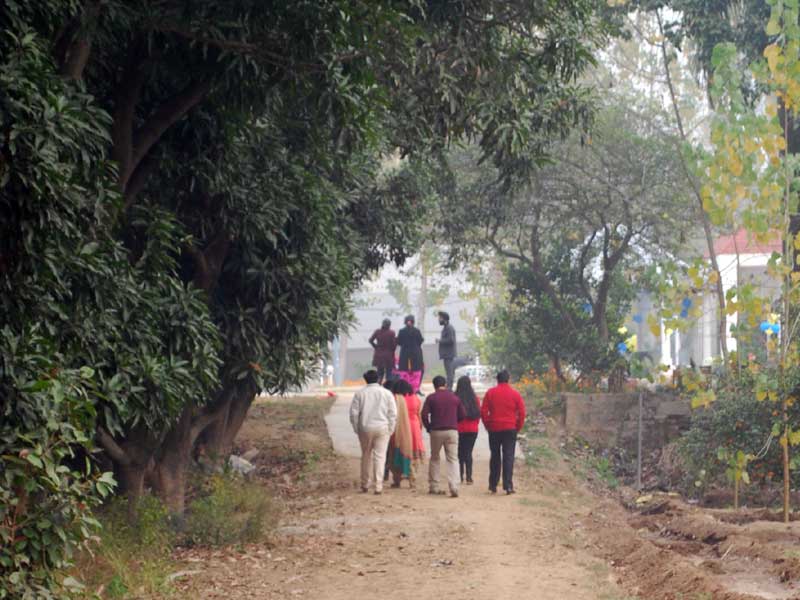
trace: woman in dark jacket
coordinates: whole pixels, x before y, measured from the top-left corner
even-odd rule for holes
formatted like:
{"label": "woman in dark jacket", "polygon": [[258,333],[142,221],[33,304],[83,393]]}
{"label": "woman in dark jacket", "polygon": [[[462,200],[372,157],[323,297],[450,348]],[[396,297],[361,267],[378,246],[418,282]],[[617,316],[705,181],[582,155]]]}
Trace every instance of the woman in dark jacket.
{"label": "woman in dark jacket", "polygon": [[410,383],[415,392],[419,390],[424,370],[424,361],[422,347],[424,339],[419,329],[415,327],[415,320],[412,315],[408,315],[405,319],[405,327],[401,329],[397,335],[397,344],[400,348],[400,354],[398,364],[398,375],[402,378]]}
{"label": "woman in dark jacket", "polygon": [[391,323],[389,319],[384,319],[380,329],[375,330],[368,341],[374,350],[372,365],[377,369],[380,384],[392,379],[392,371],[394,367],[394,355],[397,344],[395,332],[391,328]]}

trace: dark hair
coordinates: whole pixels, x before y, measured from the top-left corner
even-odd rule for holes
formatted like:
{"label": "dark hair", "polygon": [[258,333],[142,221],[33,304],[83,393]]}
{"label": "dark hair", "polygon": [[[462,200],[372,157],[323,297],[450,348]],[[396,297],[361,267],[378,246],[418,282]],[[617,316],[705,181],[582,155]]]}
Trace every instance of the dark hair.
{"label": "dark hair", "polygon": [[441,311],[438,314],[438,316],[442,319],[447,322],[449,322],[450,318],[449,314],[447,312]]}
{"label": "dark hair", "polygon": [[395,393],[396,381],[391,379],[387,379],[383,384],[383,387],[391,392]]}
{"label": "dark hair", "polygon": [[381,325],[382,329],[386,329],[390,328],[391,324],[391,323],[390,319],[387,318],[383,319],[383,320]]}
{"label": "dark hair", "polygon": [[508,371],[507,370],[503,370],[497,373],[497,382],[500,383],[508,383],[510,379],[510,375]]}
{"label": "dark hair", "polygon": [[404,320],[404,324],[413,323],[411,324],[415,323],[415,317],[412,315],[407,315]]}
{"label": "dark hair", "polygon": [[472,420],[480,418],[480,410],[477,403],[477,397],[473,389],[469,376],[464,375],[458,379],[455,392],[461,401],[468,419]]}
{"label": "dark hair", "polygon": [[433,378],[433,384],[434,388],[446,387],[446,378],[440,375],[438,375]]}
{"label": "dark hair", "polygon": [[368,384],[373,384],[378,382],[379,378],[377,371],[374,369],[370,369],[363,374],[364,381]]}
{"label": "dark hair", "polygon": [[393,390],[395,394],[406,395],[413,394],[414,390],[409,382],[403,379],[399,379],[394,382],[394,390]]}

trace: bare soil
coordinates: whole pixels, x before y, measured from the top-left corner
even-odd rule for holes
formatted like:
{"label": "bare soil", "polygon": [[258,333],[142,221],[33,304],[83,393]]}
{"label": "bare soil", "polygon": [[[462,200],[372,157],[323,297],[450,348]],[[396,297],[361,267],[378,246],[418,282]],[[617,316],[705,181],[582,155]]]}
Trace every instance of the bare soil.
{"label": "bare soil", "polygon": [[283,508],[280,525],[263,543],[227,550],[189,549],[179,553],[184,575],[175,578],[178,598],[221,599],[321,598],[330,600],[432,598],[505,598],[626,600],[631,599],[739,600],[800,598],[800,523],[783,524],[769,519],[769,513],[701,509],[668,495],[655,495],[647,502],[636,503],[634,493],[627,493],[626,503],[576,477],[571,467],[545,438],[535,440],[552,448],[531,468],[518,463],[515,478],[519,493],[513,496],[491,495],[486,489],[488,464],[476,464],[476,486],[462,486],[459,499],[427,495],[426,464],[417,489],[386,490],[382,496],[359,494],[356,483],[357,461],[334,456],[322,417],[330,402],[323,399],[270,401],[255,407],[239,438],[240,451],[257,448],[258,475]]}
{"label": "bare soil", "polygon": [[628,590],[645,598],[661,599],[684,598],[707,598],[717,600],[786,599],[800,598],[800,523],[794,522],[787,525],[774,520],[774,514],[768,511],[705,509],[690,505],[673,496],[655,494],[650,501],[627,511],[614,500],[601,501],[586,519],[591,535],[602,555],[613,564]]}

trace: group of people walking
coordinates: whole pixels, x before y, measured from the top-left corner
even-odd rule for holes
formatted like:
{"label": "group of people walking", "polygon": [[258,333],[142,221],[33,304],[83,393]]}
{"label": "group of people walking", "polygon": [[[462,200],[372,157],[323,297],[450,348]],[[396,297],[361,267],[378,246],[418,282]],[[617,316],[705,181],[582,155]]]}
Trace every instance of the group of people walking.
{"label": "group of people walking", "polygon": [[446,377],[433,377],[434,392],[426,397],[423,403],[411,384],[404,378],[390,379],[381,386],[379,372],[373,369],[363,374],[366,385],[355,393],[350,408],[350,421],[362,447],[360,489],[366,494],[371,488],[377,494],[382,494],[384,481],[391,472],[393,488],[400,487],[402,480],[407,479],[412,489],[416,485],[417,471],[425,456],[422,427],[429,433],[431,450],[428,474],[429,494],[447,495],[441,486],[441,452],[445,454],[447,483],[450,496],[458,497],[460,483],[473,484],[473,452],[481,420],[489,434],[490,458],[489,491],[496,494],[502,475],[502,489],[508,494],[514,494],[513,471],[517,435],[525,422],[525,406],[520,394],[510,385],[508,371],[497,373],[497,385],[486,392],[482,401],[475,392],[468,376],[461,377],[457,383],[455,393],[448,389]]}

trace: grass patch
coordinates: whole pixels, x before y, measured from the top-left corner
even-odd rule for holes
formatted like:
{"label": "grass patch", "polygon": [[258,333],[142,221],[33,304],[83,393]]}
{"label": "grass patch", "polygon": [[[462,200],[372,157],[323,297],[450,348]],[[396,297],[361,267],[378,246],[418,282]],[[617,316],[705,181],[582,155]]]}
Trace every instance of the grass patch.
{"label": "grass patch", "polygon": [[188,545],[217,546],[256,542],[263,538],[268,528],[274,527],[277,522],[277,513],[275,504],[262,485],[245,481],[240,477],[229,474],[219,474],[209,478],[203,486],[201,496],[190,504],[187,514],[183,542]]}
{"label": "grass patch", "polygon": [[534,444],[530,443],[525,445],[525,462],[528,467],[535,468],[543,468],[553,463],[557,459],[557,454],[548,444]]}
{"label": "grass patch", "polygon": [[614,472],[614,464],[609,458],[600,456],[599,457],[595,457],[589,461],[591,467],[596,475],[604,484],[613,489],[617,488],[619,486],[619,482]]}
{"label": "grass patch", "polygon": [[98,542],[91,552],[82,554],[76,562],[76,575],[86,586],[85,599],[99,597],[112,599],[162,597],[170,595],[171,589],[166,577],[174,570],[175,564],[170,555],[177,539],[168,513],[160,501],[150,495],[141,499],[137,508],[138,519],[134,525],[129,522],[127,501],[118,497],[98,516],[102,526]]}
{"label": "grass patch", "polygon": [[179,569],[171,555],[177,545],[227,546],[259,541],[277,522],[276,506],[263,485],[243,480],[239,475],[225,473],[210,477],[200,487],[198,497],[190,503],[181,527],[177,527],[167,510],[157,498],[148,495],[141,499],[137,508],[135,522],[129,522],[127,502],[122,498],[115,499],[99,516],[102,527],[100,535],[91,553],[85,553],[78,558],[74,575],[86,585],[85,599],[117,599],[164,598],[174,595],[168,576]]}

